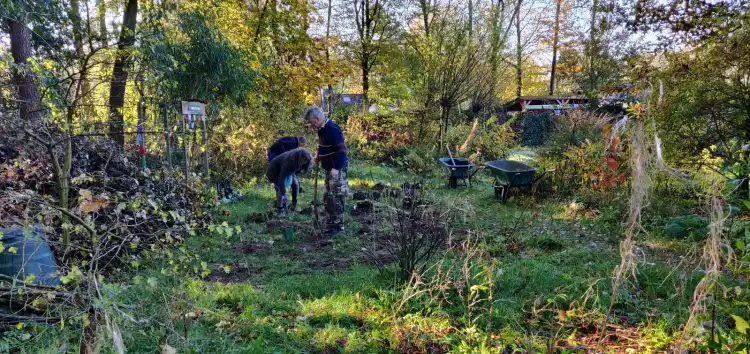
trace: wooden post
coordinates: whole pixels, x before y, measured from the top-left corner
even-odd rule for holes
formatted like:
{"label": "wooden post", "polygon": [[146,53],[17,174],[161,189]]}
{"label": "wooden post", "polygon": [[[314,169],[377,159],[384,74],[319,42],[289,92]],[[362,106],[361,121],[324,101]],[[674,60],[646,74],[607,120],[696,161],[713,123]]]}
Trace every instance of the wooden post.
{"label": "wooden post", "polygon": [[142,93],[137,106],[137,137],[136,141],[140,144],[138,145],[141,165],[141,168],[145,170],[146,166],[145,147],[145,141],[144,126],[146,110],[146,105]]}
{"label": "wooden post", "polygon": [[163,118],[164,129],[165,143],[166,150],[165,151],[165,156],[164,160],[165,162],[165,166],[170,167],[171,163],[171,144],[170,142],[171,130],[169,126],[169,109],[168,105],[163,103],[161,106],[162,110]]}
{"label": "wooden post", "polygon": [[201,116],[202,134],[202,143],[204,152],[203,159],[203,166],[205,183],[208,188],[210,188],[210,183],[211,179],[210,178],[209,162],[208,139],[207,128],[206,119],[207,119],[205,115]]}
{"label": "wooden post", "polygon": [[188,154],[188,146],[186,128],[187,123],[186,119],[186,115],[183,115],[182,124],[182,128],[183,154],[183,170],[186,180],[188,179],[188,171],[189,167]]}

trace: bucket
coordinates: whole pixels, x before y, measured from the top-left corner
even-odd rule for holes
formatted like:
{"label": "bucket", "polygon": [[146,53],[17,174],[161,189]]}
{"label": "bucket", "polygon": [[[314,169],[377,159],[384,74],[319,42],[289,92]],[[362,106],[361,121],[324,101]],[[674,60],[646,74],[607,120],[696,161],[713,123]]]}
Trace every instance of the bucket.
{"label": "bucket", "polygon": [[294,228],[292,227],[288,227],[283,230],[284,240],[287,242],[293,242],[294,240]]}

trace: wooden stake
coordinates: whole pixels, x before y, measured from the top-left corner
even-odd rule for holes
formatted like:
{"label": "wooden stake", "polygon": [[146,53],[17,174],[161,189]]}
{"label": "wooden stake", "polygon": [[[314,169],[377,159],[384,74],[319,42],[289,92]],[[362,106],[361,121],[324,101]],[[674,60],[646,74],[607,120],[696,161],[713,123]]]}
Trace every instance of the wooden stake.
{"label": "wooden stake", "polygon": [[171,130],[169,126],[169,107],[165,104],[163,104],[162,107],[165,141],[166,150],[165,155],[165,164],[168,168],[171,164],[171,145],[170,140]]}
{"label": "wooden stake", "polygon": [[318,189],[319,167],[319,163],[315,161],[314,174],[314,188],[313,201],[314,221],[314,225],[317,231],[319,224],[318,196]]}
{"label": "wooden stake", "polygon": [[211,181],[210,177],[209,162],[208,139],[206,119],[205,115],[201,117],[203,146],[204,151],[203,162],[204,177],[206,186],[210,186],[210,181]]}
{"label": "wooden stake", "polygon": [[183,115],[182,124],[182,128],[183,150],[183,170],[185,177],[186,180],[190,180],[188,178],[189,163],[188,158],[188,146],[186,130],[187,121],[186,120],[185,115]]}

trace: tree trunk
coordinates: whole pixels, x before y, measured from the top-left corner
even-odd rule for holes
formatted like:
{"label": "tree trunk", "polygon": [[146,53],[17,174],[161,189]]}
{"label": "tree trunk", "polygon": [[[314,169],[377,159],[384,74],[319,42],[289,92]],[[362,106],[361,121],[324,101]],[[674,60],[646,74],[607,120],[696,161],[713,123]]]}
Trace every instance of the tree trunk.
{"label": "tree trunk", "polygon": [[[42,113],[40,109],[40,95],[34,79],[33,73],[27,66],[27,60],[31,57],[32,47],[29,29],[23,24],[10,19],[8,24],[9,28],[11,52],[13,56],[14,64],[22,66],[13,71],[13,77],[16,87],[21,119],[28,122],[37,123],[41,122]],[[17,0],[16,4],[22,7],[22,0]]]}
{"label": "tree trunk", "polygon": [[[326,25],[326,66],[330,65],[329,64],[330,56],[329,52],[330,52],[329,44],[330,36],[330,29],[332,13],[332,0],[328,0],[327,16]],[[333,91],[331,81],[330,83],[331,78],[329,78],[329,82],[327,86],[328,90],[327,96],[325,101],[327,106],[325,110],[330,113],[332,109],[332,105]]]}
{"label": "tree trunk", "polygon": [[559,27],[561,6],[562,0],[556,0],[556,7],[554,28],[553,39],[553,47],[551,71],[549,91],[550,96],[554,95],[555,87],[556,64],[557,62],[557,54],[559,42]]}
{"label": "tree trunk", "polygon": [[596,33],[596,19],[598,8],[598,0],[593,0],[592,5],[591,12],[590,35],[587,54],[588,58],[589,65],[588,72],[588,85],[589,93],[591,93],[595,90],[596,86],[596,74],[595,65],[597,52]]}
{"label": "tree trunk", "polygon": [[521,37],[520,16],[522,0],[517,0],[516,6],[517,6],[515,15],[516,39],[517,39],[516,44],[516,96],[519,97],[522,95],[522,88],[523,84],[522,73],[522,50]]}
{"label": "tree trunk", "polygon": [[97,0],[97,14],[99,25],[99,40],[102,48],[106,48],[108,45],[108,37],[107,39],[108,33],[106,23],[106,5],[104,0]]}
{"label": "tree trunk", "polygon": [[[81,20],[79,4],[79,0],[70,0],[70,9],[69,14],[72,24],[74,42],[77,59],[83,66],[85,53],[84,54],[83,31],[81,24]],[[90,94],[90,86],[87,77],[83,76],[81,79],[81,93],[84,115],[84,120],[94,115],[93,106]],[[80,71],[89,71],[84,67],[80,67]]]}
{"label": "tree trunk", "polygon": [[445,141],[445,135],[447,134],[449,114],[452,107],[449,105],[441,104],[442,112],[441,110],[440,139],[440,146],[439,151],[442,151],[443,147],[447,145],[447,141]]}
{"label": "tree trunk", "polygon": [[468,5],[468,16],[469,14],[468,23],[468,29],[469,41],[470,45],[472,43],[473,35],[473,1],[469,0]]}
{"label": "tree trunk", "polygon": [[429,19],[430,5],[429,0],[420,0],[421,14],[422,12],[423,22],[426,37],[429,37],[430,33],[429,28]]}
{"label": "tree trunk", "polygon": [[255,36],[254,40],[257,41],[261,33],[262,28],[263,26],[265,14],[266,14],[269,2],[273,0],[266,0],[264,3],[263,9],[261,10],[255,32]]}
{"label": "tree trunk", "polygon": [[362,105],[363,103],[363,111],[367,110],[369,99],[368,93],[369,91],[369,58],[367,54],[363,55],[361,63],[362,67],[362,80],[363,100]]}
{"label": "tree trunk", "polygon": [[113,76],[110,89],[109,106],[109,132],[110,136],[120,147],[124,146],[123,123],[123,109],[130,59],[126,50],[133,46],[135,39],[135,31],[137,19],[138,7],[138,0],[128,0],[126,8],[123,17],[123,22],[118,45],[118,53],[113,68]]}
{"label": "tree trunk", "polygon": [[506,39],[503,33],[504,23],[505,4],[503,0],[498,0],[497,5],[493,5],[492,14],[493,12],[492,25],[492,34],[490,48],[490,65],[492,85],[493,90],[492,91],[494,98],[497,87],[497,74],[500,57],[500,52],[505,45]]}

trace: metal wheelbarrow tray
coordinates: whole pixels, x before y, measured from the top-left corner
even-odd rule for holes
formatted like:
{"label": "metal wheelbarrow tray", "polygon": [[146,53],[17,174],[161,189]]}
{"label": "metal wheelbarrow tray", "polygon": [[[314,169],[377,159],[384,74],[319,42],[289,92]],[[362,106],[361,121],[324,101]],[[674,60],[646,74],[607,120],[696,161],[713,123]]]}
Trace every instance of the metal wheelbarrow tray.
{"label": "metal wheelbarrow tray", "polygon": [[457,188],[459,179],[465,182],[463,183],[471,188],[471,179],[478,170],[474,167],[477,167],[465,158],[457,158],[443,157],[438,159],[445,168],[449,179],[449,188]]}
{"label": "metal wheelbarrow tray", "polygon": [[531,186],[538,180],[544,176],[548,171],[544,172],[535,178],[536,172],[534,168],[520,162],[508,160],[497,160],[484,163],[485,167],[489,170],[495,179],[494,185],[495,195],[501,199],[502,203],[506,203],[509,193],[510,188],[516,187]]}

